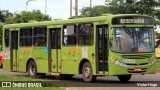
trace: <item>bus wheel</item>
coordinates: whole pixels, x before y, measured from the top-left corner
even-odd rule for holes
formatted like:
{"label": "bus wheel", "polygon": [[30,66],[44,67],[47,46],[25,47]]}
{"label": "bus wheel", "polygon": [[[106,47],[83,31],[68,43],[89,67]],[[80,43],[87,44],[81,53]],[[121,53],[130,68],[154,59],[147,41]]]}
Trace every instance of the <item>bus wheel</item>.
{"label": "bus wheel", "polygon": [[93,76],[92,68],[90,63],[89,62],[85,62],[82,69],[83,79],[85,82],[91,82],[95,80],[96,80],[96,76]]}
{"label": "bus wheel", "polygon": [[3,64],[0,64],[0,68],[3,68]]}
{"label": "bus wheel", "polygon": [[28,73],[30,77],[34,77],[35,79],[37,72],[37,67],[34,61],[30,61],[28,65]]}
{"label": "bus wheel", "polygon": [[130,80],[131,79],[131,75],[118,75],[118,79],[122,82],[126,82]]}

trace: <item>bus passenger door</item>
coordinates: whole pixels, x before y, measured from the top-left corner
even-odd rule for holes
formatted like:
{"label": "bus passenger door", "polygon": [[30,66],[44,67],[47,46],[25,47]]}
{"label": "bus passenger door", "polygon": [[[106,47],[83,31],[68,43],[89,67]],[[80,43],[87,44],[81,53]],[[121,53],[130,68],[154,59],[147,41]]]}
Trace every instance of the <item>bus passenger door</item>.
{"label": "bus passenger door", "polygon": [[10,41],[11,39],[10,44],[10,50],[11,54],[10,52],[10,58],[11,56],[10,61],[11,71],[18,71],[18,66],[19,68],[18,63],[18,31],[11,31],[11,37]]}
{"label": "bus passenger door", "polygon": [[108,25],[98,25],[97,28],[96,35],[97,33],[96,38],[97,36],[96,41],[96,52],[97,50],[96,55],[96,65],[97,71],[96,69],[98,75],[100,71],[103,72],[104,75],[106,70],[107,72],[108,70]]}
{"label": "bus passenger door", "polygon": [[48,45],[49,50],[48,55],[49,58],[48,61],[49,59],[48,64],[49,72],[61,72],[61,64],[60,60],[62,59],[60,59],[61,51],[60,53],[61,45],[60,39],[61,41],[60,37],[61,39],[61,28],[50,28],[49,31],[49,39],[48,43],[49,47]]}

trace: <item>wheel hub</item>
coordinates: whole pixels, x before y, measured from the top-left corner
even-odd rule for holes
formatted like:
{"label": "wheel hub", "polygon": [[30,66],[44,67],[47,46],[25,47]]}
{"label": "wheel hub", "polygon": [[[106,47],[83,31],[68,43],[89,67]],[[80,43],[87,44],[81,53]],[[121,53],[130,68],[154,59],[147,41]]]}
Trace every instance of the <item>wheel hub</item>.
{"label": "wheel hub", "polygon": [[91,71],[89,67],[87,67],[84,69],[84,73],[85,77],[88,77],[86,78],[90,77]]}
{"label": "wheel hub", "polygon": [[32,66],[30,68],[30,73],[32,76],[35,72],[35,68],[36,67]]}

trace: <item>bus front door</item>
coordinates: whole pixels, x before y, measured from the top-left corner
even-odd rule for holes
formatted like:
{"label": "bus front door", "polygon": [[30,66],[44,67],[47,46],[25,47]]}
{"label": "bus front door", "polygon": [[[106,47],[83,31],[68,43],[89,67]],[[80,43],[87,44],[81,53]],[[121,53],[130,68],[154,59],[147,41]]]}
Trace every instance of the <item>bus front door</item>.
{"label": "bus front door", "polygon": [[97,71],[96,69],[98,75],[100,73],[98,72],[103,72],[104,75],[107,70],[108,72],[108,43],[107,45],[108,39],[108,25],[98,25],[97,28],[97,33],[96,37],[97,35],[96,42],[96,52],[97,50],[96,55],[96,65]]}
{"label": "bus front door", "polygon": [[49,59],[48,64],[49,67],[48,68],[49,72],[61,72],[61,64],[60,59],[61,51],[60,53],[61,45],[60,39],[61,37],[61,28],[50,28],[49,31],[49,39],[48,43],[49,47],[48,45],[49,50],[48,55],[49,58],[48,61]]}
{"label": "bus front door", "polygon": [[18,31],[11,31],[11,35],[10,48],[10,53],[11,51],[10,56],[10,65],[11,71],[18,71],[18,66],[19,68],[18,63]]}

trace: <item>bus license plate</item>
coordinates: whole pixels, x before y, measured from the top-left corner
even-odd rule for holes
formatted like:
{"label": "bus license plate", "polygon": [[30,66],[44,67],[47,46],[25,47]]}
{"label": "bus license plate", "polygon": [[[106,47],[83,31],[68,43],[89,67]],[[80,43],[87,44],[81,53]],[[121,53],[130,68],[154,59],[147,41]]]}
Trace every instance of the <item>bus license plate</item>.
{"label": "bus license plate", "polygon": [[142,71],[142,69],[140,68],[135,68],[134,71]]}
{"label": "bus license plate", "polygon": [[135,63],[135,59],[127,59],[126,58],[125,63]]}

